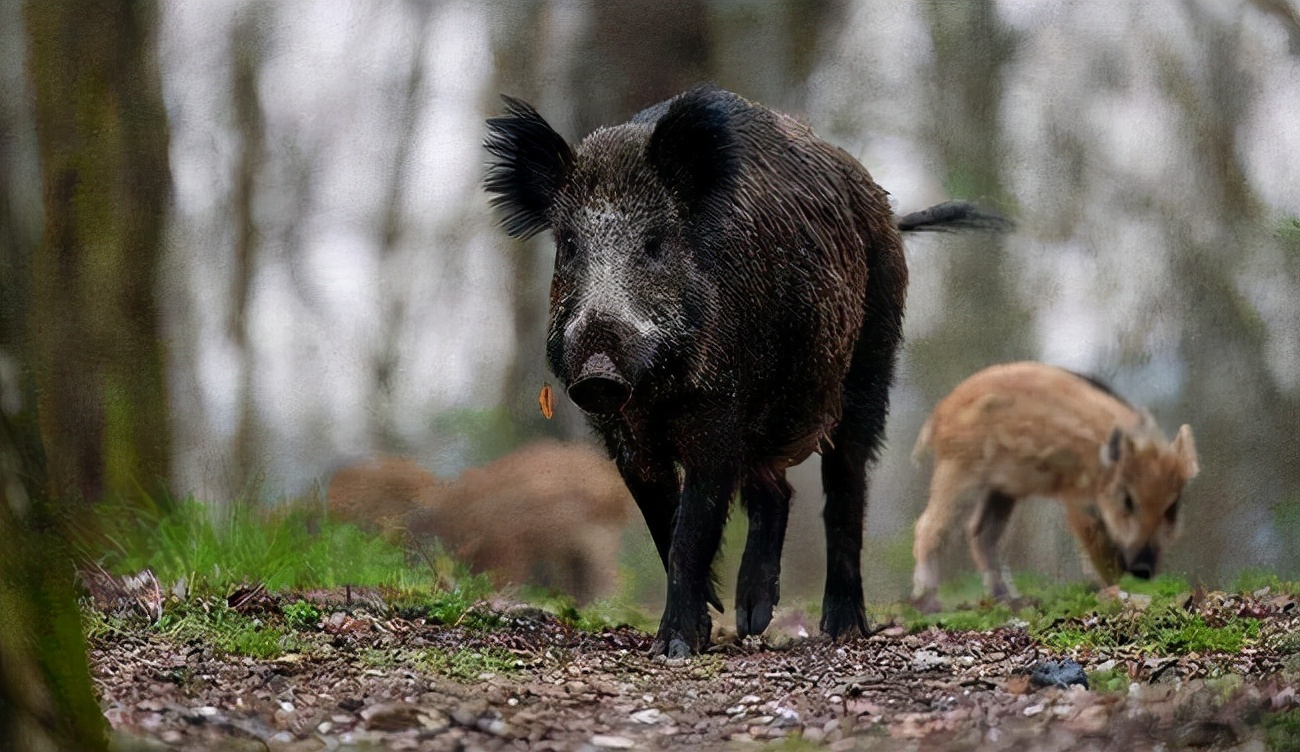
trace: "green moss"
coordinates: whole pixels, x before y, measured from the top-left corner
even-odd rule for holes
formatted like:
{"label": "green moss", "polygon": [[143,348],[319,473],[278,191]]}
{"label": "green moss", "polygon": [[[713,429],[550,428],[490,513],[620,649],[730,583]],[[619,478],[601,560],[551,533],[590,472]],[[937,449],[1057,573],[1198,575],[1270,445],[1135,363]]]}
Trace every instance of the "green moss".
{"label": "green moss", "polygon": [[1111,670],[1088,672],[1089,687],[1093,692],[1105,693],[1126,692],[1131,683],[1131,679],[1126,672],[1118,669],[1109,669]]}
{"label": "green moss", "polygon": [[289,627],[298,630],[305,630],[314,628],[320,621],[321,615],[318,609],[310,603],[301,599],[283,607],[284,616]]}
{"label": "green moss", "polygon": [[473,649],[451,652],[431,647],[416,656],[416,663],[426,670],[445,675],[463,682],[478,681],[483,674],[489,673],[493,674],[508,673],[518,670],[520,666],[518,659],[508,651],[500,648]]}
{"label": "green moss", "polygon": [[1152,655],[1181,655],[1191,653],[1236,653],[1260,635],[1260,625],[1257,619],[1231,617],[1212,624],[1199,614],[1190,613],[1171,602],[1161,602],[1140,611],[1132,610],[1117,613],[1092,615],[1084,619],[1075,618],[1047,623],[1040,621],[1031,627],[1031,633],[1046,646],[1062,652],[1079,648],[1099,649],[1131,647]]}
{"label": "green moss", "polygon": [[1293,709],[1288,711],[1266,715],[1262,723],[1264,730],[1266,747],[1273,752],[1300,752],[1300,709]]}

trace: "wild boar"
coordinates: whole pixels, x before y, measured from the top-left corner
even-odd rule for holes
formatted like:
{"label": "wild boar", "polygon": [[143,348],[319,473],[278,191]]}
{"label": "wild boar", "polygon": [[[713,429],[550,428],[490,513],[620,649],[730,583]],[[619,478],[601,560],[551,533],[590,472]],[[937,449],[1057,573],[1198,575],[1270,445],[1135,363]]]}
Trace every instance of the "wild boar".
{"label": "wild boar", "polygon": [[866,632],[859,561],[869,461],[876,457],[882,438],[908,280],[898,229],[995,228],[1002,220],[961,202],[894,221],[885,192],[849,154],[821,140],[802,122],[717,88],[702,85],[638,113],[628,123],[597,129],[573,148],[527,103],[506,97],[506,114],[489,120],[485,146],[492,156],[485,182],[507,233],[521,239],[550,229],[556,249],[547,344],[548,365],[607,446],[646,521],[668,575],[666,604],[652,652],[680,657],[705,647],[712,627],[707,605],[723,609],[709,576],[732,498],[738,491],[750,522],[736,590],[736,622],[741,636],[763,632],[779,599],[779,567],[791,493],[784,471],[820,449],[826,498],[827,569],[821,629],[836,637]]}
{"label": "wild boar", "polygon": [[592,447],[539,440],[485,466],[467,469],[456,480],[440,480],[407,458],[384,458],[345,468],[332,477],[327,495],[331,515],[367,527],[408,534],[417,540],[436,539],[476,572],[491,572],[501,583],[532,584],[567,591],[581,604],[615,592],[617,581],[617,554],[633,501],[611,462]]}
{"label": "wild boar", "polygon": [[1102,580],[1113,584],[1124,571],[1146,579],[1156,572],[1161,555],[1179,533],[1181,490],[1199,469],[1191,427],[1183,424],[1172,443],[1166,440],[1149,414],[1130,405],[1101,382],[1034,361],[992,366],[970,377],[939,402],[918,436],[914,458],[932,448],[935,459],[928,504],[915,526],[914,600],[924,608],[934,608],[939,576],[936,557],[947,532],[965,515],[971,554],[991,596],[1006,600],[1015,595],[999,561],[999,544],[1016,501],[1032,497],[1054,497],[1064,504],[1067,521]]}

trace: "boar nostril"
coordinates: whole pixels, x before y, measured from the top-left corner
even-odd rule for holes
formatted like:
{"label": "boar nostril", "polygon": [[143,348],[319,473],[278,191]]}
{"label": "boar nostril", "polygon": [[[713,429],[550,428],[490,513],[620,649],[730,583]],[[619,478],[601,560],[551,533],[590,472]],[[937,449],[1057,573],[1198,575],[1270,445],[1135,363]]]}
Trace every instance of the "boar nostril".
{"label": "boar nostril", "polygon": [[631,386],[618,371],[608,356],[602,353],[597,353],[589,358],[583,365],[577,377],[570,385],[567,392],[571,400],[585,412],[597,414],[611,414],[621,411],[631,396]]}

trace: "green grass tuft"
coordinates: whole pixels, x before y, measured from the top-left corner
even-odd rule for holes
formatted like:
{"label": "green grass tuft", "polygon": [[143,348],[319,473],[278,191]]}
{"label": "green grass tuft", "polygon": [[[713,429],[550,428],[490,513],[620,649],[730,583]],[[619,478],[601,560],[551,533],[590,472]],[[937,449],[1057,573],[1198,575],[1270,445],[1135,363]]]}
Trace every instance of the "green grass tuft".
{"label": "green grass tuft", "polygon": [[192,602],[168,604],[155,629],[177,642],[195,640],[206,643],[221,652],[261,659],[273,658],[289,652],[298,652],[306,648],[306,644],[280,627],[268,623],[259,617],[245,616],[225,606],[224,601],[196,600]]}
{"label": "green grass tuft", "polygon": [[303,510],[269,512],[241,502],[217,509],[193,500],[164,504],[104,504],[98,511],[98,543],[85,552],[115,574],[129,574],[149,567],[164,584],[185,580],[192,591],[220,592],[241,582],[260,582],[273,591],[289,588],[332,588],[346,585],[409,588],[428,584],[433,575],[428,565],[413,563],[404,548],[350,525],[335,523]]}

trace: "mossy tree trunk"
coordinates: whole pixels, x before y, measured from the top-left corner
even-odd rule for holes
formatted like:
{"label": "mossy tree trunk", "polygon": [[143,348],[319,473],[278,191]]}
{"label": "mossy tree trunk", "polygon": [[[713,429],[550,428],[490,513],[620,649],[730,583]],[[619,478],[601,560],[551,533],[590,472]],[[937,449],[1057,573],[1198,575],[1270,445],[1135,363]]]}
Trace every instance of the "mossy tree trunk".
{"label": "mossy tree trunk", "polygon": [[86,516],[73,505],[163,486],[168,469],[168,432],[163,362],[153,284],[170,193],[166,124],[154,46],[156,10],[152,3],[123,0],[64,2],[33,0],[25,6],[27,62],[43,189],[44,231],[39,243],[21,243],[13,233],[4,232],[3,267],[23,274],[22,280],[5,279],[6,307],[0,332],[0,350],[17,367],[0,382],[0,750],[106,750],[106,725],[92,691],[76,602],[70,528]]}
{"label": "mossy tree trunk", "polygon": [[68,1],[34,0],[26,5],[29,76],[33,90],[45,206],[45,233],[33,256],[28,348],[39,400],[40,432],[49,465],[49,491],[54,499],[75,497],[91,503],[112,494],[131,494],[164,486],[169,467],[169,432],[162,346],[154,287],[171,188],[168,161],[168,134],[155,46],[157,11],[152,2],[121,0]]}

